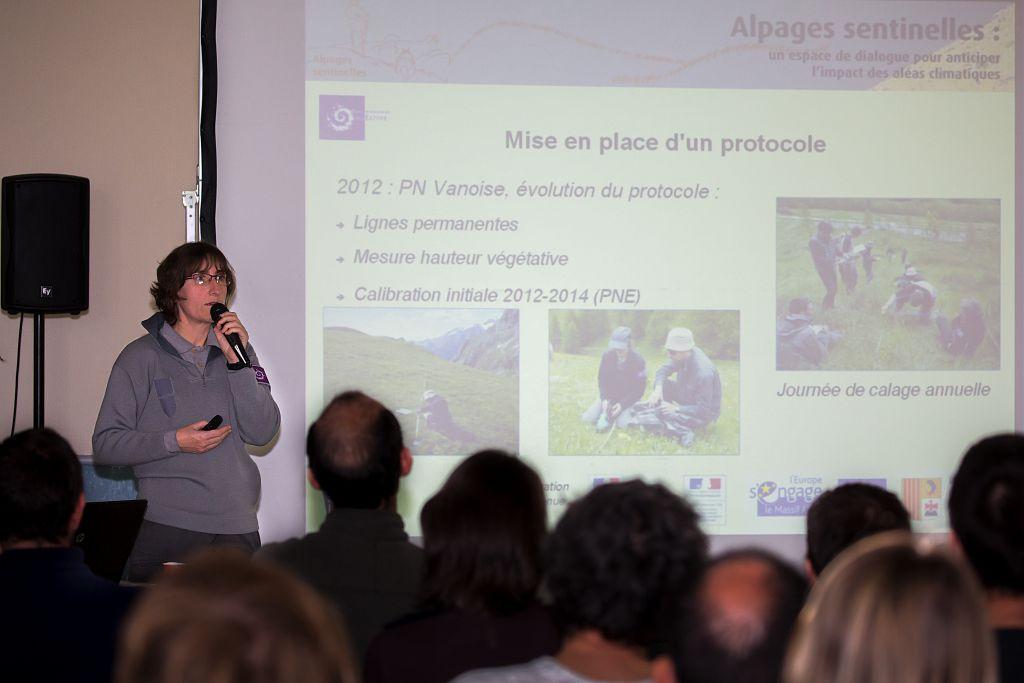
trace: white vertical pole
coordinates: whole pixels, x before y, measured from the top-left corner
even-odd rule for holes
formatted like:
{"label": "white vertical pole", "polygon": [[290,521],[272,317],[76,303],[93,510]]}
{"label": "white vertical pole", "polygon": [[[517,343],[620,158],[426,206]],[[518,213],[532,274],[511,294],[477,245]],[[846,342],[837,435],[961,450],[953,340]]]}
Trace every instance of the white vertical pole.
{"label": "white vertical pole", "polygon": [[[182,201],[185,208],[186,235],[184,241],[189,242],[198,241],[201,237],[197,218],[201,204],[202,155],[201,140],[197,137],[196,185],[194,191],[182,191]],[[197,94],[198,102],[197,132],[200,128],[202,112],[203,70],[201,44],[196,46],[200,53],[198,63],[198,90]],[[202,28],[202,8],[203,0],[197,0],[199,7],[199,27],[200,33]]]}

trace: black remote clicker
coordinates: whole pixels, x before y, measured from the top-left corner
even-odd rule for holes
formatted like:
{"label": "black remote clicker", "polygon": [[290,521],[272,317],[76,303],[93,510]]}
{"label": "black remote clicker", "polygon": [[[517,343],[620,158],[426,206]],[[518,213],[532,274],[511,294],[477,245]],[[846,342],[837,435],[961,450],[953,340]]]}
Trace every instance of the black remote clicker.
{"label": "black remote clicker", "polygon": [[223,420],[220,414],[213,417],[208,423],[201,428],[201,431],[210,431],[218,428],[221,424]]}

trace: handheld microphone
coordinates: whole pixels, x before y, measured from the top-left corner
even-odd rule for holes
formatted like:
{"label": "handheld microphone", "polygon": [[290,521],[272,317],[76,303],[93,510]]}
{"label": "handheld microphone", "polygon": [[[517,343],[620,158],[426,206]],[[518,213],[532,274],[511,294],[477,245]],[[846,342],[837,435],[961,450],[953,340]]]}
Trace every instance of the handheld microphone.
{"label": "handheld microphone", "polygon": [[[251,366],[251,362],[245,350],[237,333],[230,333],[225,335],[228,342],[236,354],[237,358],[247,366]],[[212,305],[210,309],[211,320],[216,324],[223,314],[230,311],[224,304],[218,302]]]}

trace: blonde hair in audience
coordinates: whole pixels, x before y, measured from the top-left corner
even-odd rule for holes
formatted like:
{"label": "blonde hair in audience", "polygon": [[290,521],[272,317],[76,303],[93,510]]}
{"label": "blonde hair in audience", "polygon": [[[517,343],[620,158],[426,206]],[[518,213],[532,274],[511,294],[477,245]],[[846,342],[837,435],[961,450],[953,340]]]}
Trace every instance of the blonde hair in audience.
{"label": "blonde hair in audience", "polygon": [[826,570],[814,588],[798,622],[784,668],[784,683],[992,683],[996,681],[993,637],[986,617],[983,593],[972,574],[959,559],[943,549],[915,543],[908,532],[890,532],[864,539],[839,556]]}
{"label": "blonde hair in audience", "polygon": [[280,683],[298,681],[305,683],[350,683],[358,680],[352,651],[339,616],[310,588],[278,568],[254,562],[238,551],[219,550],[202,553],[175,573],[163,577],[142,596],[122,630],[116,679],[120,683]]}

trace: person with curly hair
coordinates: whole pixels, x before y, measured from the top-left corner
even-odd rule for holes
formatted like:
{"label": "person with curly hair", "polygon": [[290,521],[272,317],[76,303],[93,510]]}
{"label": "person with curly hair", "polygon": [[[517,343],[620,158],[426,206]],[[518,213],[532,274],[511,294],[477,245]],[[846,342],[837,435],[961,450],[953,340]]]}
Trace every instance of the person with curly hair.
{"label": "person with curly hair", "polygon": [[646,681],[658,670],[673,669],[668,657],[660,655],[674,636],[684,605],[701,576],[707,560],[707,539],[699,527],[699,516],[688,503],[662,486],[636,480],[599,486],[583,498],[571,504],[546,544],[547,572],[545,584],[556,620],[564,635],[563,645],[554,656],[541,657],[522,665],[470,672],[455,680],[459,683],[586,683],[594,681]]}

